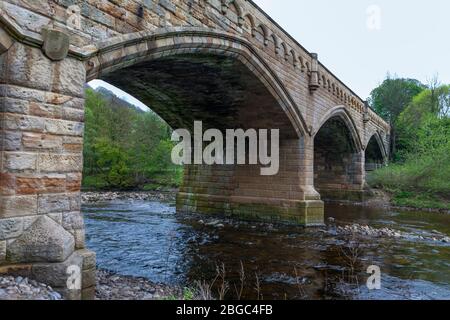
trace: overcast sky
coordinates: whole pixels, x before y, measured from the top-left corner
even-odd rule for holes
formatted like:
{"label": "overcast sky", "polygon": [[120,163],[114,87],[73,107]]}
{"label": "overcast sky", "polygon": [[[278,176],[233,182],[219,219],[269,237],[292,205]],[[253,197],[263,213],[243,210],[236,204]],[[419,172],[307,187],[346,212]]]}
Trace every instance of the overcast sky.
{"label": "overcast sky", "polygon": [[259,5],[303,46],[309,51],[318,53],[320,61],[359,95],[364,99],[368,97],[372,89],[382,82],[388,72],[403,77],[412,77],[424,82],[438,72],[440,81],[450,84],[450,0],[444,0],[301,0],[253,0]]}
{"label": "overcast sky", "polygon": [[[415,78],[425,83],[437,73],[442,83],[450,84],[450,0],[297,0],[253,0],[259,5],[303,46],[311,52],[317,52],[322,63],[362,98],[366,99],[373,88],[383,81],[388,72],[403,77]],[[108,87],[118,95],[145,110],[145,106],[124,92]],[[101,83],[97,81],[92,84],[97,86]]]}

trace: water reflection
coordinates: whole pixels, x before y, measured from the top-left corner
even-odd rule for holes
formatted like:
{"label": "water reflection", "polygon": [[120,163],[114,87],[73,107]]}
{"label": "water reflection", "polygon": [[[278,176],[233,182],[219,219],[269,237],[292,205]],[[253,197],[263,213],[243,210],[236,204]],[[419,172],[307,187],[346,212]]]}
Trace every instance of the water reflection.
{"label": "water reflection", "polygon": [[[181,217],[176,215],[173,206],[157,202],[121,201],[113,201],[101,204],[83,206],[86,220],[88,246],[97,252],[98,266],[121,274],[146,277],[153,281],[177,284],[189,284],[196,280],[205,280],[210,282],[217,277],[216,267],[224,263],[229,287],[227,298],[236,298],[236,292],[240,291],[241,264],[243,265],[245,278],[243,298],[256,299],[258,295],[268,299],[450,299],[450,247],[442,243],[411,241],[401,239],[367,238],[353,239],[349,236],[334,235],[326,230],[306,229],[289,226],[271,226],[254,223],[238,223],[227,221],[224,228],[216,228],[199,223],[200,217]],[[342,223],[368,224],[374,227],[387,227],[431,236],[435,231],[450,235],[450,216],[446,215],[418,212],[404,212],[348,206],[331,205],[326,208],[327,215]],[[365,272],[369,265],[380,265],[382,272],[382,291],[369,291],[364,284],[368,276]]]}

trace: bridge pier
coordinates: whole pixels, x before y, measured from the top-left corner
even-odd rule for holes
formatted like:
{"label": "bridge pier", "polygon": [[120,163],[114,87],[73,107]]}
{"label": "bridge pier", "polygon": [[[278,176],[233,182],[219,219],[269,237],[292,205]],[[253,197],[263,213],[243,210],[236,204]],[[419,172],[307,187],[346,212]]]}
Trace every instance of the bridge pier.
{"label": "bridge pier", "polygon": [[70,58],[54,61],[48,58],[41,49],[10,40],[12,44],[0,56],[0,164],[0,273],[17,274],[42,281],[73,299],[93,299],[95,291],[95,253],[86,249],[83,218],[80,212],[80,193],[82,169],[85,70],[83,62]]}
{"label": "bridge pier", "polygon": [[274,176],[260,176],[260,166],[186,166],[183,184],[177,198],[177,208],[179,212],[198,212],[208,214],[223,214],[249,220],[262,220],[276,222],[290,222],[306,226],[318,226],[324,224],[324,205],[313,185],[313,160],[311,139],[303,138],[299,140],[282,140],[280,147],[280,172]]}

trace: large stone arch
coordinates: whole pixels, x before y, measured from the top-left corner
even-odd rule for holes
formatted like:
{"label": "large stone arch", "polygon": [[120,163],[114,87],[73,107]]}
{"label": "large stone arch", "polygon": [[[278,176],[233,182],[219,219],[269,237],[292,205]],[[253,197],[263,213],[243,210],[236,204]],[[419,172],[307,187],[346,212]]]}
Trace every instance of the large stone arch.
{"label": "large stone arch", "polygon": [[86,52],[92,51],[84,57],[86,59],[87,81],[104,76],[117,70],[144,62],[164,57],[188,54],[204,54],[221,55],[237,59],[251,71],[264,85],[277,101],[290,120],[299,137],[307,135],[306,123],[298,107],[283,84],[268,64],[257,52],[249,42],[244,39],[223,32],[200,28],[170,28],[154,32],[130,34],[125,37],[114,38],[93,48],[86,48]]}
{"label": "large stone arch", "polygon": [[[87,80],[101,77],[140,98],[139,93],[129,87],[133,80],[116,75],[126,69],[128,73],[147,68],[153,62],[163,60],[170,64],[170,59],[178,59],[188,57],[215,56],[228,58],[238,61],[253,77],[259,81],[274,100],[273,105],[267,105],[266,109],[280,108],[295,133],[285,136],[281,126],[281,141],[280,150],[282,162],[279,174],[275,177],[265,177],[255,173],[255,168],[246,169],[242,167],[224,169],[210,166],[190,166],[186,167],[185,181],[178,198],[179,211],[201,211],[211,213],[223,213],[266,218],[281,216],[288,220],[293,220],[310,225],[321,224],[316,213],[306,216],[304,204],[308,202],[309,212],[319,212],[321,207],[320,197],[312,185],[312,179],[308,177],[311,172],[306,154],[309,138],[305,128],[306,124],[298,108],[289,93],[267,63],[259,56],[250,43],[243,39],[221,32],[197,28],[173,28],[150,33],[139,33],[111,40],[106,43],[100,43],[86,58]],[[258,128],[268,128],[277,129],[277,117],[266,116],[265,125],[255,124]],[[222,176],[224,181],[217,189],[208,186],[217,185],[215,176]],[[195,87],[194,78],[190,84]],[[228,93],[224,92],[220,95],[225,97]],[[170,117],[166,121],[171,124]],[[280,183],[275,183],[279,177]]]}

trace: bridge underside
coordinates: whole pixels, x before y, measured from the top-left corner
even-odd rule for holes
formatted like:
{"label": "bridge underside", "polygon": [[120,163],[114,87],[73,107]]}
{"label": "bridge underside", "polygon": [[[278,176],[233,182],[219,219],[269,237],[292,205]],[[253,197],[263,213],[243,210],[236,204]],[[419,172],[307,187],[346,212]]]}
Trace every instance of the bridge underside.
{"label": "bridge underside", "polygon": [[184,180],[177,198],[177,207],[179,212],[199,212],[203,213],[232,215],[247,219],[262,219],[274,221],[288,221],[310,226],[323,224],[323,204],[317,195],[306,199],[300,183],[303,174],[300,130],[294,127],[279,103],[258,78],[239,60],[224,56],[209,54],[182,54],[168,57],[160,58],[115,71],[101,78],[133,95],[149,106],[173,128],[186,128],[193,132],[194,121],[202,121],[204,131],[211,128],[223,131],[229,129],[280,129],[280,170],[276,176],[261,176],[261,165],[186,165]]}

